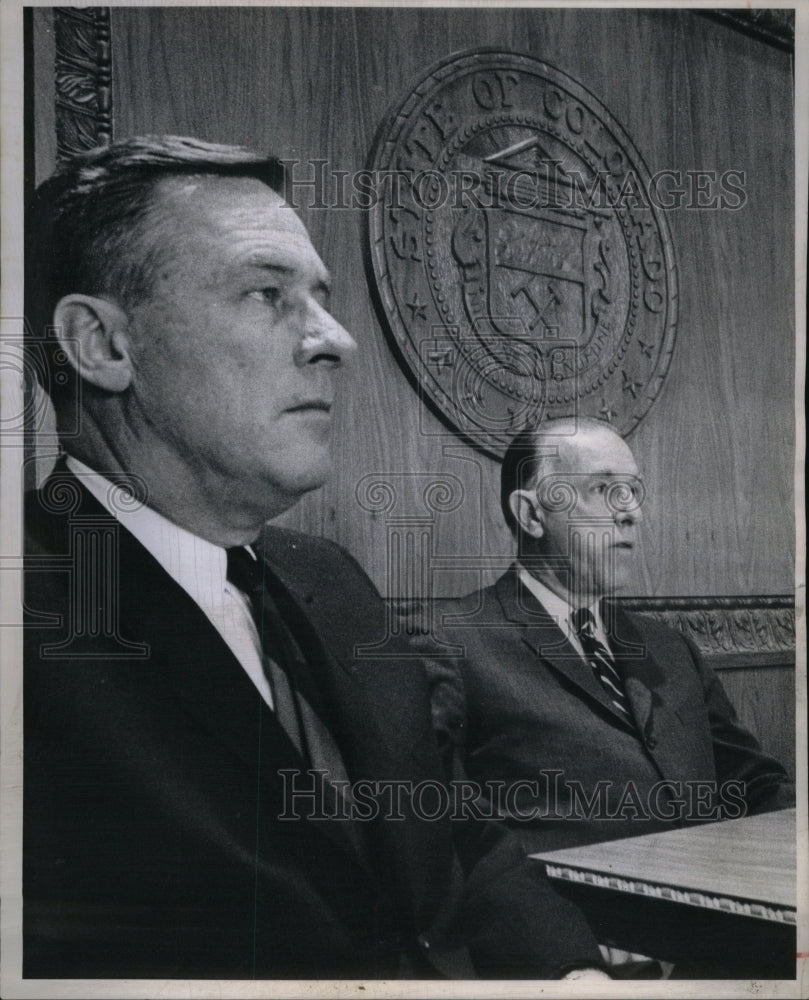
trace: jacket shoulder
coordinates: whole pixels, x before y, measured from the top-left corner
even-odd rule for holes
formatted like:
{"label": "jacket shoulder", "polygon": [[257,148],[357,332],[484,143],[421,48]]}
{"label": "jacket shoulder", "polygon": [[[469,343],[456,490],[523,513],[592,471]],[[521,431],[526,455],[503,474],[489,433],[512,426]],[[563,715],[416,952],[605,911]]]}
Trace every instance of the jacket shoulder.
{"label": "jacket shoulder", "polygon": [[318,605],[325,610],[329,609],[335,622],[349,618],[355,623],[364,616],[375,620],[385,616],[385,605],[374,584],[354,557],[333,541],[286,529],[267,527],[263,535],[260,549],[269,566],[291,590],[309,606],[312,597],[316,596]]}
{"label": "jacket shoulder", "polygon": [[274,527],[266,527],[262,535],[261,546],[262,552],[269,562],[282,568],[293,576],[316,574],[320,575],[333,573],[344,574],[348,573],[364,580],[372,587],[371,582],[355,558],[338,544],[326,538],[310,535],[289,529]]}
{"label": "jacket shoulder", "polygon": [[472,613],[477,610],[488,606],[496,601],[496,591],[494,586],[478,589],[460,597],[441,599],[437,602],[442,610],[454,615],[459,614]]}
{"label": "jacket shoulder", "polygon": [[691,642],[677,629],[646,614],[624,610],[617,604],[617,614],[619,625],[621,617],[627,621],[636,632],[643,636],[644,640],[658,644],[687,650],[692,656],[696,656],[696,651]]}
{"label": "jacket shoulder", "polygon": [[348,553],[336,543],[328,539],[290,529],[274,526],[266,526],[262,535],[262,547],[266,555],[275,555],[281,557],[287,555],[321,551],[325,553],[339,554],[348,557]]}
{"label": "jacket shoulder", "polygon": [[471,614],[479,610],[486,609],[501,608],[500,593],[512,587],[512,570],[509,570],[489,586],[477,589],[459,597],[439,599],[440,606],[450,614]]}

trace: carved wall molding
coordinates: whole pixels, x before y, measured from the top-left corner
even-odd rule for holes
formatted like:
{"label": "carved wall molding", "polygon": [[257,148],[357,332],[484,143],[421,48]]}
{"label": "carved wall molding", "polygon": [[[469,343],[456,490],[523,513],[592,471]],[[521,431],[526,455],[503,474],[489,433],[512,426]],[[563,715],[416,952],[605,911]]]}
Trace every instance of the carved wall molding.
{"label": "carved wall molding", "polygon": [[790,52],[794,50],[795,10],[790,9],[757,8],[759,9],[735,9],[704,11],[699,12],[702,16],[720,21],[742,32],[767,43]]}
{"label": "carved wall molding", "polygon": [[56,7],[54,12],[55,62],[55,88],[57,156],[60,161],[79,152],[109,143],[112,135],[112,101],[110,11],[108,7],[90,7],[82,8]]}
{"label": "carved wall molding", "polygon": [[[794,599],[788,595],[749,596],[618,598],[615,603],[623,609],[661,623],[682,633],[698,650],[704,662],[716,669],[775,667],[794,667],[796,640]],[[393,603],[397,614],[411,624],[429,620],[423,613],[424,601],[398,601]],[[441,599],[437,599],[438,615],[432,620],[440,620]]]}
{"label": "carved wall molding", "polygon": [[780,666],[793,664],[795,656],[795,614],[793,598],[786,596],[771,596],[688,598],[626,598],[617,602],[625,609],[657,621],[679,631],[697,647],[704,660],[721,669],[764,666]]}

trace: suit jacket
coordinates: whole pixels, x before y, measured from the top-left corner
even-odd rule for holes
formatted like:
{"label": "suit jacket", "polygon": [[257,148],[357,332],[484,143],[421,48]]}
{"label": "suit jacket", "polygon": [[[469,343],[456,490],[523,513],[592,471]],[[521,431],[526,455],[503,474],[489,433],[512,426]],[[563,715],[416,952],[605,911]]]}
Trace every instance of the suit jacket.
{"label": "suit jacket", "polygon": [[628,725],[588,666],[568,642],[552,618],[520,582],[514,566],[492,586],[458,600],[442,602],[443,640],[455,646],[456,656],[431,659],[435,722],[450,731],[463,750],[469,777],[487,786],[490,800],[502,810],[528,849],[538,850],[648,833],[675,825],[725,818],[792,805],[795,795],[781,766],[763,752],[754,737],[741,726],[717,676],[702,664],[685,640],[675,631],[605,605],[605,620],[611,624],[611,644],[635,721]]}
{"label": "suit jacket", "polygon": [[[483,973],[540,976],[599,960],[594,939],[577,910],[551,893],[514,843],[490,828],[469,834],[461,844],[469,873],[463,889],[448,816],[431,823],[417,817],[405,796],[402,820],[279,819],[298,810],[305,817],[313,801],[305,763],[205,614],[136,540],[88,494],[62,465],[40,491],[28,499],[25,585],[23,975],[37,977],[321,978],[394,976],[405,967],[417,975],[471,974],[471,967],[450,951],[465,936]],[[441,755],[430,725],[428,682],[421,661],[401,656],[357,658],[354,647],[375,642],[385,631],[384,605],[358,565],[332,542],[268,528],[263,550],[280,610],[305,652],[324,714],[352,780],[424,782],[443,778]]]}

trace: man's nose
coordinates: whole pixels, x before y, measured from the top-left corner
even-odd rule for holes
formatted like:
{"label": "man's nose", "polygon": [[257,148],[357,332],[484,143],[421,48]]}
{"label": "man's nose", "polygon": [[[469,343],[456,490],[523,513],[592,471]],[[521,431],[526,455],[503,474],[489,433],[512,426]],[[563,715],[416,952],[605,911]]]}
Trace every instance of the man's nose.
{"label": "man's nose", "polygon": [[639,523],[642,519],[642,513],[639,506],[635,506],[630,509],[623,510],[616,513],[616,521],[619,525],[628,526]]}
{"label": "man's nose", "polygon": [[305,332],[296,355],[296,362],[301,366],[312,363],[321,363],[334,367],[339,367],[353,356],[357,349],[357,344],[345,328],[319,303],[313,301],[308,310]]}
{"label": "man's nose", "polygon": [[643,518],[642,507],[644,496],[643,483],[639,480],[630,484],[621,484],[618,488],[613,509],[615,522],[620,526],[630,526],[641,522]]}

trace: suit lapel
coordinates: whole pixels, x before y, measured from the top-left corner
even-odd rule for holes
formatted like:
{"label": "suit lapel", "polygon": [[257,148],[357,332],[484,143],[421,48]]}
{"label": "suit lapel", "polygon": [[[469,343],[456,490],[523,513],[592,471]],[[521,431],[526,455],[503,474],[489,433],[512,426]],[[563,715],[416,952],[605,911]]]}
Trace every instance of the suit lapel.
{"label": "suit lapel", "polygon": [[[664,664],[658,662],[645,634],[632,617],[611,602],[603,602],[603,617],[618,670],[622,678],[639,735],[662,777],[676,777],[682,770],[683,748],[689,741],[689,733],[678,716],[668,706],[671,695],[665,692],[668,674]],[[530,650],[589,701],[598,704],[620,727],[627,728],[626,721],[612,703],[593,673],[566,639],[562,631],[536,600],[520,583],[515,566],[496,583],[496,592],[506,619],[522,628],[522,640]]]}
{"label": "suit lapel", "polygon": [[[60,486],[69,486],[79,499],[68,514],[96,524],[107,523],[116,529],[119,575],[117,582],[120,631],[125,638],[148,646],[147,662],[161,670],[182,711],[252,770],[259,771],[265,780],[280,782],[279,769],[297,771],[305,778],[308,765],[223,639],[197,604],[128,530],[118,522],[80,483],[62,463],[53,472]],[[369,871],[370,864],[359,835],[363,831],[347,830],[347,821],[311,819],[323,835],[350,853]],[[59,550],[68,551],[70,531],[69,518],[62,512],[50,529],[65,539]],[[330,812],[333,800],[326,791],[320,800]]]}
{"label": "suit lapel", "polygon": [[607,604],[606,613],[611,616],[616,645],[619,650],[618,663],[647,751],[664,778],[675,778],[682,773],[684,749],[693,742],[693,735],[670,705],[673,693],[665,689],[671,682],[671,669],[655,657],[654,646],[650,644],[637,619],[617,607]]}
{"label": "suit lapel", "polygon": [[653,658],[642,636],[631,618],[613,603],[605,601],[602,607],[602,615],[615,659],[617,668],[623,680],[626,693],[639,730],[643,734],[649,732],[652,724],[652,714],[655,703],[660,704],[660,700],[652,693],[664,681],[665,675]]}
{"label": "suit lapel", "polygon": [[595,702],[615,720],[626,728],[627,721],[613,703],[590,667],[570,643],[555,620],[523,585],[519,579],[517,566],[513,566],[496,584],[497,595],[507,620],[523,627],[522,641],[539,657],[590,701]]}
{"label": "suit lapel", "polygon": [[[352,580],[351,562],[345,554],[330,558],[328,570],[337,575],[330,578],[313,553],[303,554],[306,540],[267,528],[262,549],[271,570],[286,592],[282,599],[288,612],[305,620],[317,639],[321,659],[313,664],[316,684],[323,695],[325,716],[343,754],[351,780],[381,781],[383,789],[393,780],[407,779],[415,786],[424,780],[434,781],[442,773],[432,730],[427,684],[420,659],[403,646],[401,658],[388,646],[384,657],[356,657],[357,645],[373,646],[386,628],[384,603],[359,569]],[[412,820],[406,796],[402,822],[384,820],[375,824],[378,841],[387,844],[381,862],[385,879],[394,879],[416,912],[428,915],[444,896],[450,864],[450,837],[440,837],[437,828],[449,821],[434,823]],[[389,809],[389,793],[379,799],[383,817]]]}
{"label": "suit lapel", "polygon": [[304,768],[305,762],[266,705],[239,662],[202,610],[163,569],[129,532],[121,528],[121,613],[122,623],[128,634],[138,634],[164,663],[167,677],[183,709],[215,739],[223,743],[249,767],[256,768],[267,753],[267,747],[262,753],[261,740],[271,742],[273,772],[282,767]]}
{"label": "suit lapel", "polygon": [[[344,816],[350,815],[353,803],[351,796],[341,783],[349,780],[342,754],[330,726],[332,714],[326,706],[322,686],[325,676],[332,671],[322,669],[329,657],[302,608],[265,559],[264,564],[264,609],[274,627],[282,633],[277,637],[284,654],[286,672],[298,704],[300,723],[309,751],[312,782],[320,789],[319,793],[329,812]],[[344,844],[348,841],[363,863],[367,861],[362,825],[354,821],[325,822],[320,825],[324,832]],[[329,773],[324,775],[315,772],[319,769]]]}
{"label": "suit lapel", "polygon": [[[315,646],[304,651],[310,662],[310,681],[318,690],[322,711],[336,727],[335,734],[342,749],[361,747],[362,756],[377,760],[407,756],[423,757],[423,733],[406,724],[389,726],[391,705],[397,706],[397,717],[408,721],[407,701],[412,694],[410,682],[422,668],[418,657],[405,664],[389,649],[384,658],[361,658],[354,655],[357,646],[374,644],[385,627],[384,604],[367,583],[368,594],[352,588],[345,592],[346,581],[325,578],[310,561],[286,550],[293,545],[268,528],[262,550],[272,575],[282,587],[274,596],[284,616],[310,632]],[[402,647],[402,658],[411,651]]]}
{"label": "suit lapel", "polygon": [[[126,641],[146,645],[148,666],[159,668],[182,708],[215,739],[224,744],[248,766],[256,768],[261,751],[255,735],[260,732],[273,743],[273,753],[279,760],[277,767],[301,767],[305,764],[270,712],[263,712],[264,702],[237,659],[201,609],[130,532],[88,492],[61,461],[42,490],[43,496],[63,488],[75,495],[76,502],[69,511],[57,511],[40,500],[41,510],[50,520],[50,530],[63,536],[62,551],[69,552],[72,519],[81,526],[109,525],[114,531],[117,558],[106,565],[117,569],[117,578],[105,583],[116,591],[100,591],[100,599],[118,607],[118,629]],[[107,655],[114,661],[121,656],[116,643]]]}

